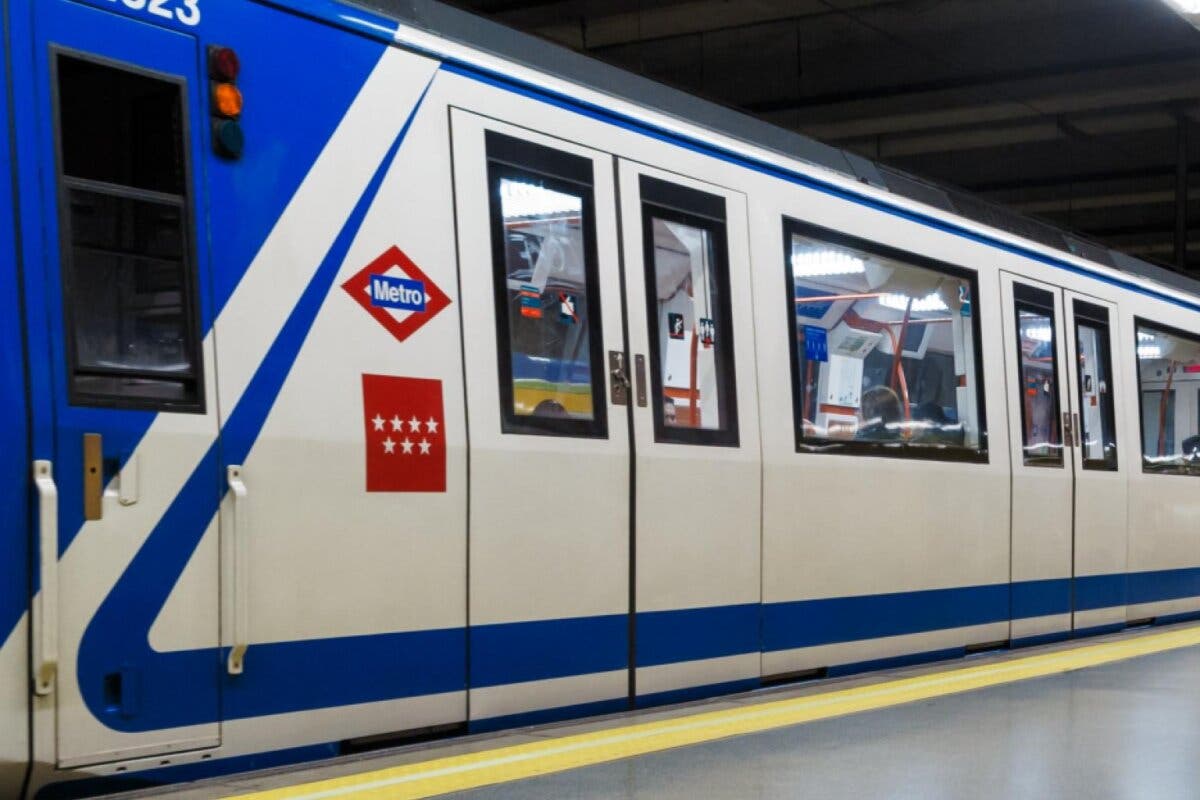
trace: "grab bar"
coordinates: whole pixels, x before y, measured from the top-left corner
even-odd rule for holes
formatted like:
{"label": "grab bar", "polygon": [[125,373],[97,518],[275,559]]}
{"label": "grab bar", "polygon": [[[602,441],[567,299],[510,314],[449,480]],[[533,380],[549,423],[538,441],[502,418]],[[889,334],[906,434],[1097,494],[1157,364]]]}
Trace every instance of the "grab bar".
{"label": "grab bar", "polygon": [[38,548],[40,587],[31,613],[32,641],[34,652],[33,669],[34,693],[40,696],[49,695],[53,690],[57,668],[58,530],[58,492],[53,477],[52,461],[36,459],[33,463],[33,478],[38,497]]}
{"label": "grab bar", "polygon": [[248,646],[249,615],[248,610],[248,575],[246,531],[246,514],[247,490],[242,478],[242,466],[230,464],[227,468],[227,482],[233,498],[230,531],[233,552],[231,585],[231,603],[233,611],[233,642],[227,661],[227,672],[231,675],[242,674],[244,667],[244,655]]}

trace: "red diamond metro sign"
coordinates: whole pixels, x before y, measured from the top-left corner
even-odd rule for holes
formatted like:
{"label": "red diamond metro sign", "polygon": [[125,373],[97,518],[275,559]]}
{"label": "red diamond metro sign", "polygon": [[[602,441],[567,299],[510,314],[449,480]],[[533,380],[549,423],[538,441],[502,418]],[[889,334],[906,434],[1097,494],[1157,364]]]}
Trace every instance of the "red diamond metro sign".
{"label": "red diamond metro sign", "polygon": [[404,341],[450,304],[450,300],[397,246],[393,246],[344,283],[341,287],[400,342]]}

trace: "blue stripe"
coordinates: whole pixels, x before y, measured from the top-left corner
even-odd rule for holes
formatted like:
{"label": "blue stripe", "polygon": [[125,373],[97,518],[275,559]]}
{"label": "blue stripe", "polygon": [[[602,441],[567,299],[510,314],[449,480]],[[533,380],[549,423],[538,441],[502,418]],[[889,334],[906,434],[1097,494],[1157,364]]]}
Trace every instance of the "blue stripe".
{"label": "blue stripe", "polygon": [[636,702],[638,709],[686,702],[719,696],[751,691],[761,687],[761,678],[751,678],[703,685],[638,695]]}
{"label": "blue stripe", "polygon": [[1172,600],[1200,596],[1200,568],[1185,568],[1148,572],[1131,573],[1127,576],[1129,603],[1131,605]]}
{"label": "blue stripe", "polygon": [[[1127,586],[1128,576],[1124,574],[1084,576],[1073,579],[1076,611],[1086,611],[1127,605]],[[1200,584],[1198,584],[1193,594],[1200,594]]]}
{"label": "blue stripe", "polygon": [[642,612],[637,615],[637,666],[644,667],[757,652],[760,648],[760,614],[762,606],[757,603],[727,606],[668,611]]}
{"label": "blue stripe", "polygon": [[1070,613],[1071,609],[1071,583],[1063,579],[1048,579],[1020,582],[1012,584],[1011,609],[1012,618],[1018,619]]}
{"label": "blue stripe", "polygon": [[588,617],[474,626],[469,629],[470,655],[470,684],[473,688],[509,684],[626,669],[628,665],[628,616],[620,614]]}
{"label": "blue stripe", "polygon": [[516,94],[706,156],[910,221],[1047,265],[1194,311],[1200,311],[1200,304],[1177,298],[1126,279],[1111,277],[1021,245],[1012,244],[991,236],[975,232],[959,224],[926,213],[905,209],[886,201],[861,195],[831,183],[751,157],[740,155],[705,141],[670,131],[613,110],[593,104],[472,64],[440,54],[430,52],[443,61],[443,70]]}
{"label": "blue stripe", "polygon": [[989,585],[863,596],[799,601],[771,604],[764,606],[763,635],[763,651],[783,650],[1007,621],[1009,617],[1009,584]]}

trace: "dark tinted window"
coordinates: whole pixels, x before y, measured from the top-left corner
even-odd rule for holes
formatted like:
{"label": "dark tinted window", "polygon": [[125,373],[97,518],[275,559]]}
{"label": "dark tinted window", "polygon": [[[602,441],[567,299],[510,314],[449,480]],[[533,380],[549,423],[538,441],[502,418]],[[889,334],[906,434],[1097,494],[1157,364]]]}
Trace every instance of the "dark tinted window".
{"label": "dark tinted window", "polygon": [[62,270],[71,377],[71,398],[73,403],[193,411],[202,409],[199,342],[184,153],[183,85],[62,54],[57,57]]}
{"label": "dark tinted window", "polygon": [[1117,470],[1117,442],[1113,396],[1114,384],[1112,380],[1108,313],[1106,308],[1075,299],[1074,304],[1076,336],[1082,457],[1083,469]]}
{"label": "dark tinted window", "polygon": [[1200,373],[1200,337],[1172,328],[1139,320],[1136,324],[1136,346],[1140,392],[1144,471],[1200,474],[1200,422],[1187,408],[1187,401]]}
{"label": "dark tinted window", "polygon": [[1021,402],[1023,454],[1025,464],[1045,466],[1062,466],[1063,450],[1059,417],[1059,399],[1054,298],[1050,292],[1021,284],[1014,284],[1020,375],[1018,390]]}

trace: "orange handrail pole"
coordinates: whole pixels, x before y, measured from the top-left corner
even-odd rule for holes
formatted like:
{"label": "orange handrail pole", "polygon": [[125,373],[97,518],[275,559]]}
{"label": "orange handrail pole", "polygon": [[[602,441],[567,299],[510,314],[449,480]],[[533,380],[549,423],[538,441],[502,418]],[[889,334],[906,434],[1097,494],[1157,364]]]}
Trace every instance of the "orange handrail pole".
{"label": "orange handrail pole", "polygon": [[1173,379],[1176,363],[1173,359],[1169,362],[1167,382],[1160,401],[1159,420],[1159,434],[1157,450],[1157,454],[1160,458],[1164,455],[1166,434],[1166,418],[1169,394],[1172,389]]}

